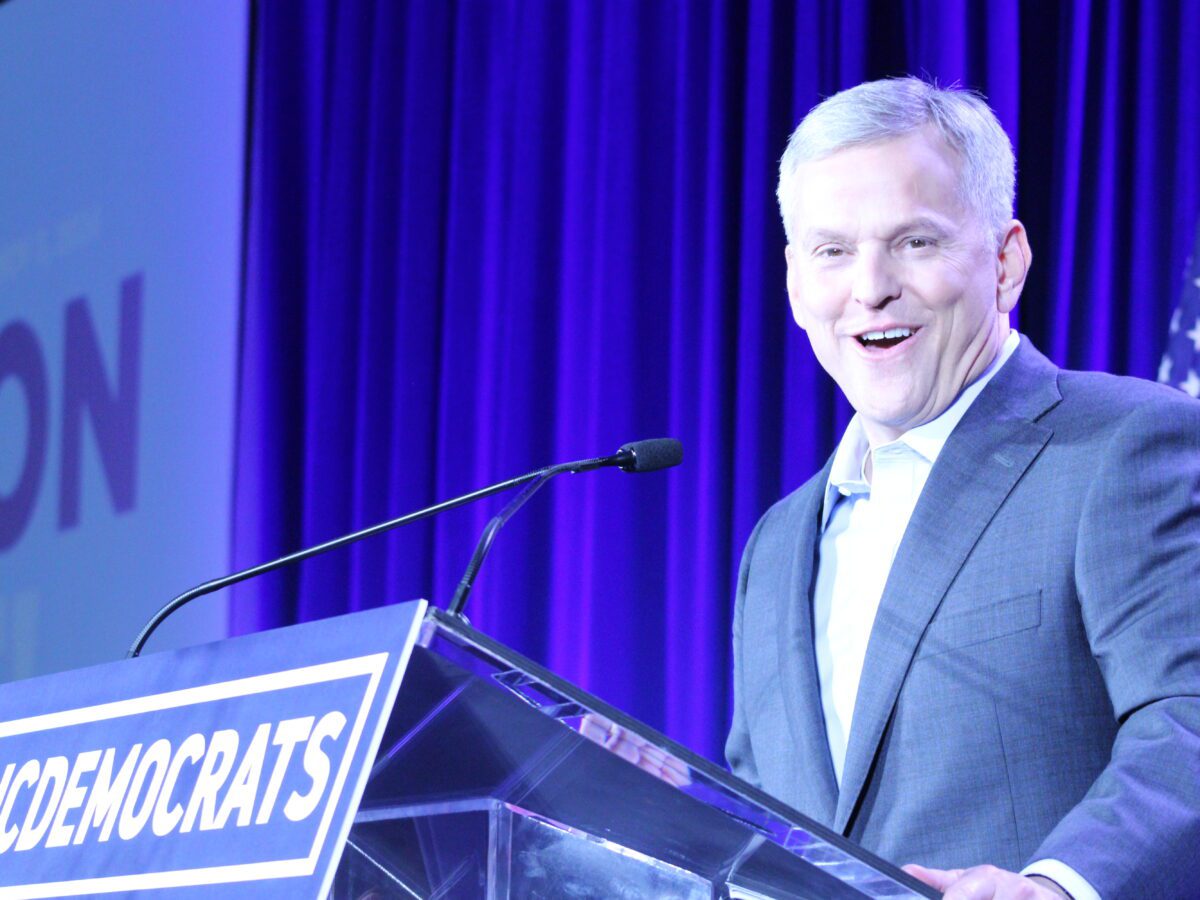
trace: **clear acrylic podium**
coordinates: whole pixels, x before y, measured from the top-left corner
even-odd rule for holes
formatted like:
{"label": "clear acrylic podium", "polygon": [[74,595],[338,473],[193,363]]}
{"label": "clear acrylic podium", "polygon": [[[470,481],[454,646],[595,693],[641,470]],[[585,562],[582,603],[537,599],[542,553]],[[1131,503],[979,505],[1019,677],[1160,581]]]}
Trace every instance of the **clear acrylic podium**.
{"label": "clear acrylic podium", "polygon": [[386,900],[390,898],[704,898],[876,898],[940,896],[897,869],[468,626],[465,622],[434,608],[424,623],[335,877],[332,895],[337,900]]}

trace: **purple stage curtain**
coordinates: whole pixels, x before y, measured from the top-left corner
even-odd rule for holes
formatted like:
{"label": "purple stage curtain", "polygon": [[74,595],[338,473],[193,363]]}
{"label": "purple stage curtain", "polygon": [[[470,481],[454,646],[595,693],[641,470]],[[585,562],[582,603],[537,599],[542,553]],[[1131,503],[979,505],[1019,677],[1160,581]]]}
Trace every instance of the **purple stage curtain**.
{"label": "purple stage curtain", "polygon": [[[776,161],[796,120],[822,97],[866,79],[913,72],[978,88],[990,98],[1019,151],[1019,209],[1036,252],[1019,326],[1060,364],[1154,377],[1200,199],[1200,2],[774,2],[653,2],[261,0],[256,6],[234,538],[234,564],[244,566],[550,462],[611,452],[626,440],[671,434],[685,442],[683,467],[647,476],[605,471],[562,478],[533,500],[502,532],[466,611],[478,627],[715,759],[728,723],[730,610],[741,546],[761,512],[823,464],[849,414],[790,319],[784,291],[783,238],[773,199]],[[500,497],[238,588],[231,604],[235,630],[248,631],[422,596],[445,605],[484,523],[506,499]]]}

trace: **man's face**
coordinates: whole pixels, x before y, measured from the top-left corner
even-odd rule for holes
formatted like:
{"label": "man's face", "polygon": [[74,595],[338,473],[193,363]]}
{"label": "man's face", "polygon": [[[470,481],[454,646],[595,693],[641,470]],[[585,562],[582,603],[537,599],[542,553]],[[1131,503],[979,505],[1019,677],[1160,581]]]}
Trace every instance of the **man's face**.
{"label": "man's face", "polygon": [[940,414],[992,360],[1008,333],[1008,312],[1015,303],[1030,258],[1023,228],[1014,221],[1002,246],[958,196],[960,158],[935,131],[923,130],[895,139],[849,148],[800,167],[797,207],[793,210],[796,240],[787,249],[789,296],[795,320],[807,333],[817,358],[859,413],[872,446],[886,442]]}

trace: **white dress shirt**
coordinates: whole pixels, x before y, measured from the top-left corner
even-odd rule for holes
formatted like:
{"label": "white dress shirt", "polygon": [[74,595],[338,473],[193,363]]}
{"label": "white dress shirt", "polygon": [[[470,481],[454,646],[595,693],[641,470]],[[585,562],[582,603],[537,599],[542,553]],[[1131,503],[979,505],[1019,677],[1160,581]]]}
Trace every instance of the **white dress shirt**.
{"label": "white dress shirt", "polygon": [[[950,435],[982,390],[1012,355],[1021,338],[1012,330],[993,363],[936,418],[908,431],[893,441],[871,449],[858,414],[852,419],[836,451],[831,467],[822,513],[823,524],[814,594],[814,641],[824,719],[835,776],[840,787],[853,714],[868,641],[882,594],[901,540],[933,466]],[[1077,900],[1100,900],[1096,891],[1079,875],[1058,860],[1041,860],[1030,865],[1022,874],[1042,874],[1061,884]]]}

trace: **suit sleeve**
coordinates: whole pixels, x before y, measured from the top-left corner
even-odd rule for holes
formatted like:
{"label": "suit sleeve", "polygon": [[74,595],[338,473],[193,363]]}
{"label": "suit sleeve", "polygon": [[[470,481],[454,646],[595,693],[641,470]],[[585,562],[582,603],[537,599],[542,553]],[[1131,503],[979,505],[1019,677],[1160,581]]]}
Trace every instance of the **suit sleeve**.
{"label": "suit sleeve", "polygon": [[732,723],[725,747],[726,757],[731,770],[738,777],[756,787],[762,787],[753,753],[746,713],[746,694],[743,688],[745,657],[742,644],[742,625],[753,552],[760,533],[770,513],[769,512],[759,520],[748,541],[740,562],[733,622],[733,664],[734,694]]}
{"label": "suit sleeve", "polygon": [[1200,405],[1181,396],[1166,403],[1145,403],[1129,416],[1103,449],[1085,498],[1076,551],[1075,576],[1082,617],[1093,655],[1101,669],[1119,726],[1110,761],[1079,804],[1053,830],[1031,858],[1060,860],[1084,877],[1105,898],[1194,896],[1200,877],[1195,858],[1200,845]]}

